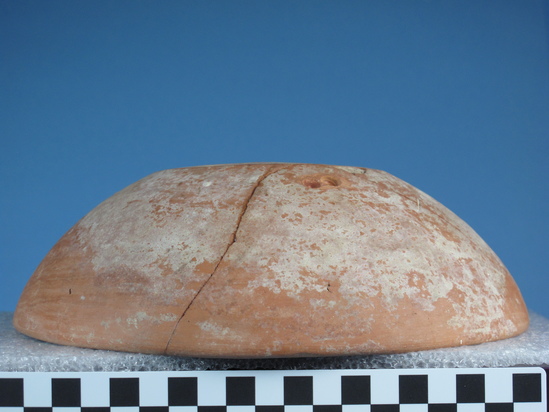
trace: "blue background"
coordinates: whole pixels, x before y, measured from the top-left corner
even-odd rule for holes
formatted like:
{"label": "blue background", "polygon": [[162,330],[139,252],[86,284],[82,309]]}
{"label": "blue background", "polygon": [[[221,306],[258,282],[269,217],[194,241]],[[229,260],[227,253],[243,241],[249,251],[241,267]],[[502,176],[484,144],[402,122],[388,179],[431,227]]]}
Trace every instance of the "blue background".
{"label": "blue background", "polygon": [[189,1],[0,1],[0,199],[0,310],[13,311],[25,283],[48,250],[80,218],[113,193],[157,170],[194,165],[266,161],[319,163],[360,166],[385,170],[425,191],[462,217],[488,242],[511,271],[531,309],[549,318],[548,190],[549,166],[549,58],[548,1],[539,0]]}

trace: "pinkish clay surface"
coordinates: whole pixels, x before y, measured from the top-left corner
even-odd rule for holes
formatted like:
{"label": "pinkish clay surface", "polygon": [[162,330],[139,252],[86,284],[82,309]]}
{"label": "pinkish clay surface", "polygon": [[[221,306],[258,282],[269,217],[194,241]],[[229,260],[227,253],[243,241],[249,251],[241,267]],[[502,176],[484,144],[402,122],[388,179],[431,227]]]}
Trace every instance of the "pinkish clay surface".
{"label": "pinkish clay surface", "polygon": [[239,164],[173,169],[152,174],[107,199],[81,220],[54,246],[30,279],[22,295],[13,319],[17,330],[36,338],[60,344],[123,351],[207,357],[259,357],[324,356],[402,352],[474,344],[516,336],[528,327],[528,313],[516,284],[498,257],[466,223],[428,195],[388,173],[372,169],[304,164]]}

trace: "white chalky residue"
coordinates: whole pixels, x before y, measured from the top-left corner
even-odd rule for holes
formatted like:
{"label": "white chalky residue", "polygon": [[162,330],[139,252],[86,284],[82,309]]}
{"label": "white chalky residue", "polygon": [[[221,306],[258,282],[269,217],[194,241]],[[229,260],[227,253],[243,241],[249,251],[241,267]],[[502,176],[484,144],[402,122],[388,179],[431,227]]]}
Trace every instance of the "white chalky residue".
{"label": "white chalky residue", "polygon": [[367,173],[367,170],[362,168],[349,166],[335,166],[336,168],[344,171],[349,173],[356,174],[363,174]]}
{"label": "white chalky residue", "polygon": [[[256,263],[261,273],[246,285],[250,288],[266,288],[277,294],[284,293],[298,301],[304,292],[326,293],[328,281],[337,281],[343,272],[344,281],[337,284],[338,291],[349,304],[368,304],[368,297],[379,296],[389,312],[395,310],[403,298],[407,297],[412,300],[424,311],[434,311],[436,302],[442,299],[453,301],[449,294],[458,286],[465,297],[463,303],[454,303],[455,315],[450,322],[452,326],[480,333],[489,333],[489,323],[503,318],[504,297],[501,293],[504,278],[501,271],[479,253],[468,239],[475,239],[477,246],[488,248],[476,233],[455,215],[424,193],[409,186],[409,198],[395,192],[387,185],[388,177],[386,173],[369,170],[367,184],[384,183],[385,189],[376,198],[375,191],[356,188],[371,195],[362,205],[358,204],[362,221],[355,220],[353,210],[339,208],[341,196],[345,196],[345,189],[317,191],[317,199],[311,201],[310,190],[298,184],[286,186],[283,192],[268,192],[270,200],[278,200],[277,208],[272,217],[261,216],[262,213],[273,214],[271,210],[262,211],[259,204],[257,215],[267,223],[263,233],[254,238],[255,243],[247,245],[246,258]],[[293,234],[285,239],[280,252],[265,256],[265,250],[280,243],[281,225],[287,225],[286,231]],[[481,279],[487,297],[479,299],[474,279]],[[414,211],[421,220],[403,218],[402,208]],[[435,225],[445,225],[452,238],[446,238]],[[319,299],[308,302],[314,307],[327,304],[328,300]],[[479,317],[464,316],[464,313],[480,313]],[[410,234],[417,234],[421,238],[410,238]],[[514,331],[514,325],[508,324],[509,330]],[[280,187],[274,181],[270,187]],[[471,262],[471,256],[479,258]],[[432,215],[431,209],[440,216]],[[472,274],[470,267],[477,272]],[[401,181],[392,178],[401,185]]]}
{"label": "white chalky residue", "polygon": [[[240,210],[239,204],[225,204],[227,197],[227,187],[245,194],[249,190],[238,181],[242,178],[237,175],[227,184],[215,184],[216,171],[202,184],[197,184],[196,176],[191,173],[183,173],[179,170],[170,170],[154,174],[127,188],[103,202],[80,222],[80,237],[83,247],[93,250],[91,261],[99,278],[115,277],[130,270],[138,279],[127,286],[134,291],[155,295],[160,300],[169,304],[189,292],[181,289],[183,281],[193,275],[195,267],[203,263],[216,264],[229,242],[232,229],[236,224]],[[263,171],[259,170],[243,178],[247,181],[258,178]],[[149,281],[142,285],[141,279]],[[113,279],[115,288],[118,283]]]}
{"label": "white chalky residue", "polygon": [[326,307],[331,308],[335,308],[337,304],[337,301],[333,300],[326,301],[322,299],[310,299],[309,302],[311,306],[312,307],[316,309],[317,308]]}
{"label": "white chalky residue", "polygon": [[244,339],[244,337],[240,335],[238,331],[232,331],[231,328],[221,326],[214,322],[210,321],[204,321],[198,323],[199,328],[203,331],[208,333],[216,337],[222,336],[226,338],[240,341]]}
{"label": "white chalky residue", "polygon": [[172,322],[177,320],[178,317],[176,315],[169,313],[164,313],[157,316],[153,316],[149,315],[145,312],[138,312],[133,316],[126,318],[126,323],[131,326],[138,328],[140,322],[146,321],[154,323]]}

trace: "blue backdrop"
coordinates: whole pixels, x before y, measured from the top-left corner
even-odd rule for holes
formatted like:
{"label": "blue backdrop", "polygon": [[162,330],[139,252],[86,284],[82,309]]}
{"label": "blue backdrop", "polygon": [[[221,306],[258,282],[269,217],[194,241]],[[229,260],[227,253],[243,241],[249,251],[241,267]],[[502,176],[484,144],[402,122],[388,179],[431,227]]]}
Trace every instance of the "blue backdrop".
{"label": "blue backdrop", "polygon": [[194,165],[259,161],[326,163],[383,169],[420,188],[453,210],[476,230],[498,254],[516,279],[530,309],[549,317],[549,259],[547,251],[548,217],[549,93],[548,2],[539,0],[208,1],[0,1],[0,194],[0,310],[13,311],[25,283],[50,247],[80,218],[112,193],[157,170]]}

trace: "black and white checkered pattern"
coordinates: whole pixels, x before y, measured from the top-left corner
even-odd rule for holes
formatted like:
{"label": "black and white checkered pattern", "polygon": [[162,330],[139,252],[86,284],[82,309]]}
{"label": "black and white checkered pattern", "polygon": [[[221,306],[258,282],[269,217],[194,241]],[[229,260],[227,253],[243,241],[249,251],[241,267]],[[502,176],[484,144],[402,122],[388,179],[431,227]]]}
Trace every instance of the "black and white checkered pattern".
{"label": "black and white checkered pattern", "polygon": [[547,412],[546,374],[542,368],[499,368],[495,369],[356,370],[268,371],[143,372],[129,373],[88,372],[76,373],[0,373],[0,412]]}

